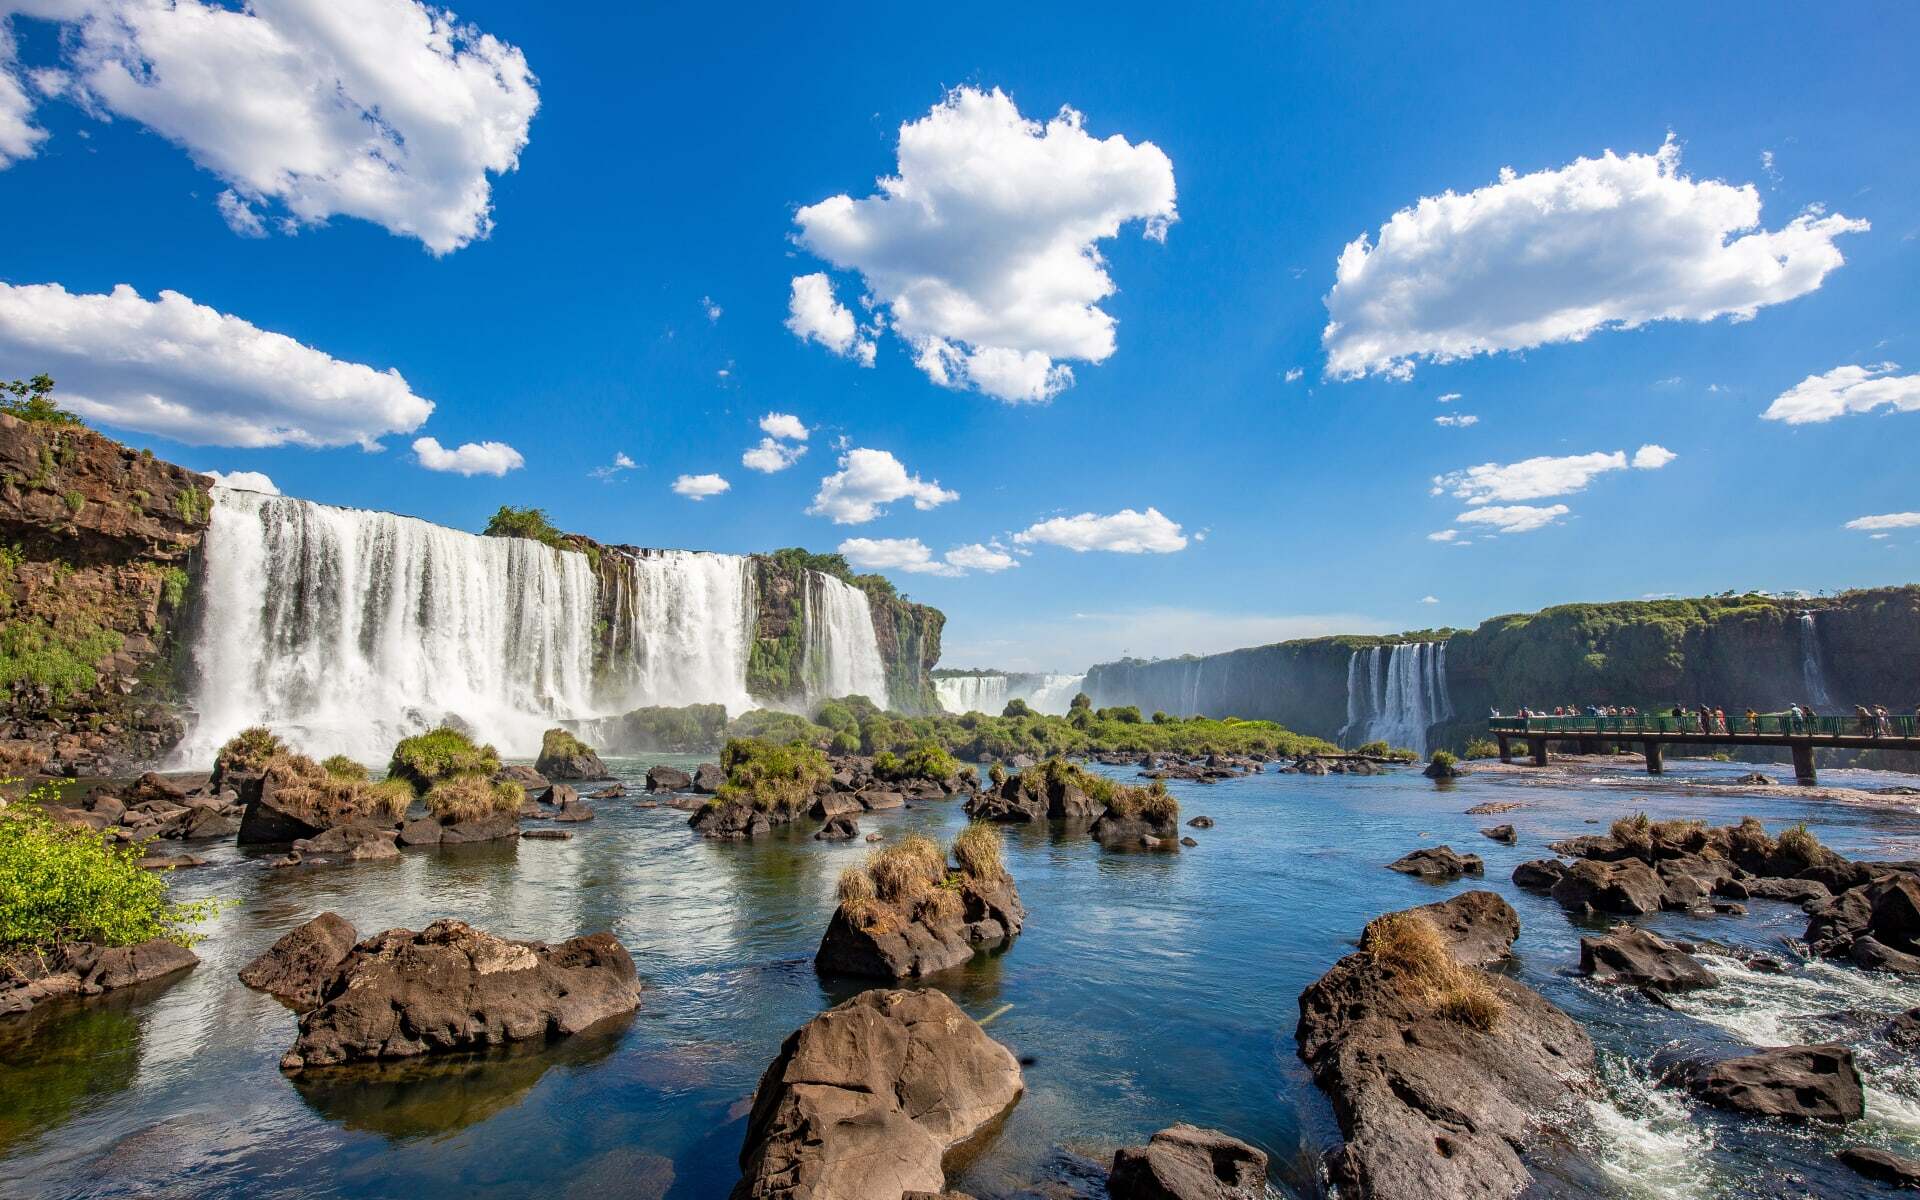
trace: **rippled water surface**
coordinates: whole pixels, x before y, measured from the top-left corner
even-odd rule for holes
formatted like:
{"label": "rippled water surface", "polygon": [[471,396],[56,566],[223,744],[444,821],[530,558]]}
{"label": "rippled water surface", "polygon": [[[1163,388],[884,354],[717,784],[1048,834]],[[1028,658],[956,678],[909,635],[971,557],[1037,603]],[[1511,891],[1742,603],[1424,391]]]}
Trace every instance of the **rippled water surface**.
{"label": "rippled water surface", "polygon": [[[0,1026],[0,1195],[83,1196],[723,1197],[735,1179],[747,1100],[785,1034],[864,984],[820,979],[810,961],[831,910],[835,877],[868,847],[812,842],[808,827],[749,845],[703,843],[678,811],[607,800],[572,839],[406,852],[398,862],[269,872],[259,852],[200,848],[213,865],[174,877],[179,893],[238,900],[210,926],[196,971],[155,988]],[[1724,986],[1678,1001],[1678,1012],[1571,978],[1581,932],[1555,905],[1508,883],[1512,868],[1556,840],[1637,810],[1722,823],[1752,812],[1773,827],[1803,820],[1827,843],[1858,857],[1920,858],[1920,819],[1906,811],[1732,796],[1710,787],[1639,800],[1632,778],[1573,782],[1471,776],[1444,790],[1409,771],[1371,778],[1266,775],[1209,786],[1174,784],[1187,816],[1204,813],[1218,822],[1180,855],[1106,854],[1082,833],[1010,827],[1007,857],[1031,916],[1014,948],[934,981],[1031,1065],[1027,1092],[994,1142],[951,1180],[983,1198],[1066,1177],[1176,1119],[1220,1127],[1269,1151],[1278,1187],[1317,1195],[1313,1160],[1337,1136],[1330,1109],[1295,1057],[1297,994],[1340,956],[1370,916],[1484,885],[1509,898],[1523,918],[1516,973],[1585,1023],[1601,1050],[1607,1097],[1579,1115],[1578,1146],[1546,1151],[1537,1165],[1541,1195],[1723,1197],[1856,1194],[1864,1185],[1830,1160],[1836,1145],[1868,1142],[1920,1154],[1920,1074],[1862,1036],[1862,1018],[1809,1019],[1845,1009],[1889,1014],[1920,1003],[1920,987],[1821,963],[1766,977],[1715,958]],[[505,936],[553,940],[609,928],[631,949],[647,987],[638,1013],[616,1029],[534,1050],[370,1073],[280,1074],[275,1064],[293,1039],[293,1015],[235,980],[237,969],[289,928],[325,909],[343,914],[364,934],[453,915]],[[1645,1063],[1664,1046],[1718,1048],[1816,1038],[1858,1040],[1869,1072],[1869,1116],[1843,1136],[1738,1121],[1650,1086]],[[1654,918],[1662,932],[1785,951],[1806,920],[1791,906],[1755,901],[1747,918]],[[1487,858],[1487,881],[1430,886],[1382,869],[1406,850],[1442,842]],[[861,818],[862,831],[955,833],[965,817],[951,801]],[[1731,775],[1752,768],[1676,764],[1670,779]],[[1503,820],[1518,827],[1519,846],[1493,844],[1476,831]],[[1493,799],[1526,805],[1496,818],[1464,816],[1465,807]],[[1832,771],[1827,782],[1865,786],[1909,780]],[[637,781],[647,762],[615,763],[621,777]]]}

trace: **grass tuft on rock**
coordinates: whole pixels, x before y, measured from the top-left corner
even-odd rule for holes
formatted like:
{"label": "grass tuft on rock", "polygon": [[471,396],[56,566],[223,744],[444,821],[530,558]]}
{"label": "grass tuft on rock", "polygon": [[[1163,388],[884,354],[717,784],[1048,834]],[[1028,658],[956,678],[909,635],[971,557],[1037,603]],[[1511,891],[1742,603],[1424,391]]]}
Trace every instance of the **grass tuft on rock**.
{"label": "grass tuft on rock", "polygon": [[1805,862],[1816,862],[1824,847],[1803,821],[1780,832],[1775,843],[1781,852]]}
{"label": "grass tuft on rock", "polygon": [[344,754],[335,754],[321,761],[321,766],[332,778],[344,780],[367,780],[369,773],[367,767]]}
{"label": "grass tuft on rock", "polygon": [[744,800],[761,812],[789,819],[805,810],[812,802],[816,787],[831,777],[831,768],[823,751],[802,743],[779,744],[748,738],[730,739],[720,757],[729,778],[721,793],[724,798]]}
{"label": "grass tuft on rock", "polygon": [[1494,1029],[1505,1012],[1505,1003],[1491,987],[1484,973],[1460,965],[1451,954],[1439,929],[1423,914],[1412,912],[1386,913],[1369,923],[1362,935],[1360,949],[1391,969],[1398,986],[1411,998],[1430,1006],[1436,1014],[1485,1032]]}
{"label": "grass tuft on rock", "polygon": [[1005,878],[1002,835],[998,827],[988,822],[972,822],[953,839],[952,856],[966,875],[983,882],[997,881]]}
{"label": "grass tuft on rock", "polygon": [[891,904],[915,900],[946,879],[946,865],[937,845],[923,835],[911,834],[897,842],[871,853],[865,869],[871,877],[876,897]]}
{"label": "grass tuft on rock", "polygon": [[444,823],[456,823],[480,819],[488,816],[517,814],[525,800],[524,791],[516,782],[502,781],[496,784],[484,775],[470,774],[439,782],[426,794],[425,803],[430,814]]}
{"label": "grass tuft on rock", "polygon": [[493,746],[477,743],[465,733],[445,725],[433,730],[404,739],[395,746],[388,769],[390,776],[407,781],[419,795],[427,793],[437,784],[464,775],[492,776],[500,770],[499,756]]}
{"label": "grass tuft on rock", "polygon": [[594,755],[594,750],[571,732],[563,728],[555,728],[544,731],[539,759],[559,759]]}
{"label": "grass tuft on rock", "polygon": [[242,730],[227,741],[217,753],[213,775],[216,782],[229,772],[250,773],[264,769],[270,760],[287,752],[286,744],[266,726],[254,726]]}

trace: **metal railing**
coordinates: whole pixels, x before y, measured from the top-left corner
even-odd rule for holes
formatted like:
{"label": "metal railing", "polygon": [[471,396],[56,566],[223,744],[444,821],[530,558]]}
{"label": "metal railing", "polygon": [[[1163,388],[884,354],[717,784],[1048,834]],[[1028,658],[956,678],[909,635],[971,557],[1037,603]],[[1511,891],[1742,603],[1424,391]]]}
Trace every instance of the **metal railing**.
{"label": "metal railing", "polygon": [[1730,715],[1706,728],[1700,715],[1645,715],[1630,717],[1503,716],[1489,719],[1490,733],[1514,735],[1592,736],[1629,738],[1636,735],[1670,733],[1760,737],[1800,736],[1861,737],[1894,740],[1920,740],[1920,719],[1910,715],[1881,718],[1851,716],[1794,716],[1785,713],[1759,715],[1752,720]]}

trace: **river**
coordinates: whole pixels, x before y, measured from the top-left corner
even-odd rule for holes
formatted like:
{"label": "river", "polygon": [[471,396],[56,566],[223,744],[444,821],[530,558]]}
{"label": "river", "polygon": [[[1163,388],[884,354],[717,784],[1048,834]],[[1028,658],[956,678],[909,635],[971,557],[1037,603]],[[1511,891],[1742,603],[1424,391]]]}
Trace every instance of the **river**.
{"label": "river", "polygon": [[[266,851],[195,848],[211,865],[175,876],[178,893],[239,901],[208,926],[199,968],[159,990],[0,1024],[0,1175],[6,1196],[381,1197],[722,1197],[735,1180],[747,1100],[786,1033],[863,985],[819,980],[810,961],[832,908],[835,877],[868,847],[811,841],[810,826],[750,844],[707,843],[690,834],[681,811],[597,801],[598,820],[570,827],[575,838],[405,852],[400,861],[293,871],[265,870]],[[1315,1196],[1314,1157],[1338,1137],[1331,1110],[1294,1054],[1298,993],[1341,955],[1371,916],[1485,885],[1513,902],[1524,924],[1513,971],[1585,1024],[1600,1049],[1609,1096],[1581,1115],[1579,1146],[1546,1150],[1534,1161],[1541,1195],[1724,1197],[1851,1194],[1863,1183],[1830,1159],[1838,1145],[1866,1143],[1920,1153],[1920,1075],[1862,1042],[1869,1116],[1840,1134],[1745,1123],[1648,1086],[1645,1064],[1664,1045],[1715,1047],[1853,1035],[1794,1017],[1849,1008],[1889,1014],[1920,1004],[1920,986],[1819,963],[1767,978],[1712,958],[1727,982],[1668,1009],[1573,978],[1581,929],[1551,902],[1510,884],[1511,869],[1562,836],[1591,832],[1634,810],[1727,823],[1748,812],[1777,827],[1803,820],[1828,844],[1855,857],[1920,858],[1920,818],[1907,811],[1740,797],[1710,788],[1638,801],[1632,776],[1576,782],[1471,775],[1444,789],[1408,770],[1381,777],[1262,775],[1208,786],[1174,783],[1185,812],[1217,821],[1180,855],[1105,853],[1085,835],[1011,826],[1006,856],[1031,916],[1014,947],[937,981],[1029,1065],[1026,1093],[991,1146],[950,1175],[950,1186],[987,1199],[1044,1181],[1072,1183],[1122,1145],[1180,1119],[1223,1129],[1268,1151],[1278,1195]],[[631,949],[646,986],[639,1012],[618,1028],[530,1052],[366,1074],[283,1076],[275,1064],[294,1037],[292,1013],[236,982],[235,970],[293,925],[330,908],[368,933],[454,915],[504,936],[553,940],[609,928]],[[1806,922],[1796,907],[1755,900],[1748,917],[1652,917],[1660,932],[1759,947],[1777,955]],[[1487,858],[1487,880],[1432,886],[1382,868],[1408,849],[1442,842]],[[861,817],[862,831],[954,833],[965,821],[957,802]],[[1751,766],[1676,762],[1670,781],[1728,777]],[[1518,827],[1519,846],[1497,845],[1476,831],[1505,820]],[[1837,770],[1830,782],[1872,787],[1901,778]],[[1526,805],[1492,819],[1462,813],[1488,799]],[[643,773],[656,758],[610,763],[629,782]]]}

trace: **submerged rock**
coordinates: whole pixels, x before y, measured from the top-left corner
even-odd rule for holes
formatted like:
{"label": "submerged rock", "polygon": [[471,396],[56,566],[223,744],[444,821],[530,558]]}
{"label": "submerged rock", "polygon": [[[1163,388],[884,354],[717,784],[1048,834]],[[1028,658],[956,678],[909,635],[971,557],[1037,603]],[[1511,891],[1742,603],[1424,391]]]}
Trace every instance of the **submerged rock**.
{"label": "submerged rock", "polygon": [[1841,1045],[1815,1045],[1766,1049],[1753,1054],[1704,1064],[1684,1064],[1668,1073],[1667,1083],[1680,1082],[1695,1096],[1714,1106],[1748,1115],[1797,1120],[1848,1122],[1864,1115],[1864,1093],[1851,1049]]}
{"label": "submerged rock", "polygon": [[1856,1146],[1841,1150],[1836,1156],[1839,1161],[1866,1178],[1908,1189],[1920,1189],[1920,1161],[1874,1147]]}
{"label": "submerged rock", "polygon": [[1268,1157],[1258,1149],[1223,1133],[1180,1123],[1155,1133],[1146,1146],[1124,1147],[1116,1152],[1107,1184],[1108,1195],[1114,1200],[1265,1200]]}
{"label": "submerged rock", "polygon": [[662,764],[651,767],[647,772],[646,781],[648,790],[655,793],[670,792],[684,792],[692,789],[693,779],[685,770]]}
{"label": "submerged rock", "polygon": [[1517,842],[1517,834],[1514,826],[1510,824],[1503,824],[1482,829],[1481,833],[1488,838],[1511,846]]}
{"label": "submerged rock", "polygon": [[1015,1058],[940,991],[872,990],[824,1012],[788,1037],[757,1087],[740,1158],[742,1178],[730,1194],[734,1200],[899,1200],[909,1192],[943,1193],[946,1188],[942,1162],[949,1149],[973,1137],[1008,1110],[1022,1093],[1023,1081]]}
{"label": "submerged rock", "polygon": [[1447,844],[1434,847],[1424,847],[1408,854],[1388,865],[1391,870],[1429,880],[1452,880],[1467,874],[1480,875],[1484,873],[1484,862],[1478,855],[1458,855]]}
{"label": "submerged rock", "polygon": [[440,920],[420,932],[394,929],[361,942],[346,956],[322,990],[323,1002],[300,1017],[298,1039],[280,1065],[290,1071],[367,1060],[403,1058],[576,1033],[602,1020],[634,1010],[641,991],[631,956],[610,933],[596,933],[553,945],[505,940],[456,920]]}
{"label": "submerged rock", "polygon": [[302,1013],[320,1004],[322,989],[359,940],[354,926],[335,913],[325,912],[285,934],[269,948],[239,971],[239,980],[249,987],[270,993]]}
{"label": "submerged rock", "polygon": [[814,835],[815,840],[850,840],[860,835],[859,827],[856,819],[850,815],[840,815],[829,818]]}
{"label": "submerged rock", "polygon": [[45,1001],[69,997],[87,997],[163,978],[195,966],[200,960],[193,952],[167,939],[159,938],[125,947],[106,947],[84,942],[62,944],[46,951],[23,950],[0,955],[0,1017],[26,1012]]}
{"label": "submerged rock", "polygon": [[[1343,1194],[1388,1200],[1512,1197],[1531,1182],[1519,1153],[1538,1133],[1542,1115],[1565,1110],[1570,1100],[1596,1092],[1593,1047],[1577,1023],[1536,993],[1511,979],[1463,966],[1456,952],[1449,967],[1407,954],[1389,943],[1345,956],[1300,996],[1299,1048],[1316,1081],[1331,1099],[1346,1142],[1326,1156],[1328,1172]],[[1494,946],[1517,921],[1503,900],[1474,901],[1485,921],[1498,921],[1499,933],[1459,938],[1457,946]],[[1436,975],[1447,985],[1436,992]]]}
{"label": "submerged rock", "polygon": [[1615,927],[1602,937],[1581,939],[1580,972],[1600,982],[1644,987],[1667,994],[1717,986],[1719,979],[1694,957],[1679,947],[1649,932],[1627,925]]}

